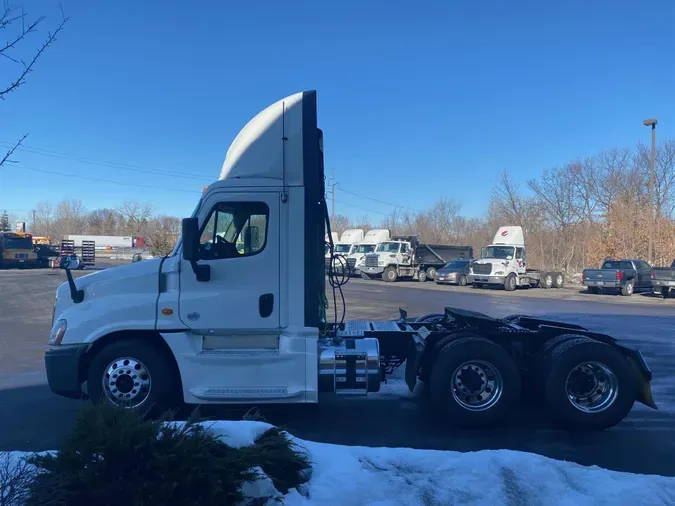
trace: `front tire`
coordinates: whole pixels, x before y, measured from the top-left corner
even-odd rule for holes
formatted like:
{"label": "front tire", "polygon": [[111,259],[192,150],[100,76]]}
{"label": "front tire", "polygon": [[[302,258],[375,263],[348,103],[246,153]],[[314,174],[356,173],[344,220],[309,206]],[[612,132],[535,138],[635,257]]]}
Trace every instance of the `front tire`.
{"label": "front tire", "polygon": [[431,398],[437,408],[447,419],[450,423],[467,428],[488,427],[499,424],[520,397],[521,391],[521,382],[520,371],[512,359],[504,349],[487,339],[475,337],[461,337],[450,342],[441,350],[431,372],[430,379]]}
{"label": "front tire", "polygon": [[366,274],[365,272],[361,272],[360,274],[362,279],[366,280],[370,280],[372,279],[370,275]]}
{"label": "front tire", "polygon": [[636,374],[628,362],[618,351],[607,344],[591,340],[584,336],[562,342],[554,347],[546,364],[548,368],[544,381],[545,389],[545,401],[553,420],[566,428],[592,430],[601,430],[614,426],[626,417],[634,403],[637,390]]}
{"label": "front tire", "polygon": [[176,370],[167,353],[150,343],[141,342],[142,338],[131,340],[124,340],[111,343],[99,351],[92,359],[88,373],[88,394],[93,402],[104,402],[140,411],[153,416],[159,415],[168,409],[174,408],[180,401],[180,381]]}
{"label": "front tire", "polygon": [[556,288],[563,288],[564,284],[564,277],[562,273],[556,272],[555,274],[554,272],[553,283],[553,287]]}
{"label": "front tire", "polygon": [[389,266],[384,270],[383,275],[382,274],[384,280],[388,282],[393,282],[397,281],[398,277],[398,274],[395,267],[393,266]]}
{"label": "front tire", "polygon": [[509,274],[504,282],[504,287],[506,291],[512,291],[516,290],[517,284],[517,279],[515,274],[511,273],[512,274]]}
{"label": "front tire", "polygon": [[458,283],[460,287],[461,286],[466,286],[468,282],[466,275],[461,275]]}
{"label": "front tire", "polygon": [[661,289],[661,293],[664,300],[665,299],[669,298],[670,287],[664,287]]}

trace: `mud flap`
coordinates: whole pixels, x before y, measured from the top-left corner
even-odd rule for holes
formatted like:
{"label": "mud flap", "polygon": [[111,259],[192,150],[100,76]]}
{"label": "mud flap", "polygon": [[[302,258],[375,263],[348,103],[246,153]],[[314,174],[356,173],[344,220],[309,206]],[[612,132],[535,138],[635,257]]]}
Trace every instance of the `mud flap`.
{"label": "mud flap", "polygon": [[632,354],[626,358],[635,371],[638,384],[636,399],[639,402],[658,411],[658,407],[654,400],[650,385],[651,373],[644,359],[638,350],[636,351],[637,357]]}
{"label": "mud flap", "polygon": [[411,336],[408,353],[406,359],[405,381],[411,392],[413,392],[417,382],[417,375],[421,361],[426,345],[424,340],[416,333]]}

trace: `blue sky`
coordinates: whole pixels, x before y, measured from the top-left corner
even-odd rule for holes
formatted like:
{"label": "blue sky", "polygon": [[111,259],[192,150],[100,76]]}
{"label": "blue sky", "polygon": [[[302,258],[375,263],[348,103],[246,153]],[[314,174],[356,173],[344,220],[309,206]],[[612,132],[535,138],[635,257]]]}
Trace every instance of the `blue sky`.
{"label": "blue sky", "polygon": [[[631,146],[650,137],[642,119],[658,117],[658,138],[675,137],[675,3],[668,1],[521,2],[283,1],[184,1],[162,0],[98,2],[79,0],[62,0],[63,8],[71,20],[55,45],[41,58],[27,84],[0,103],[0,143],[8,143],[29,132],[26,145],[49,155],[23,151],[14,156],[23,167],[140,185],[136,187],[49,174],[12,166],[0,168],[0,209],[11,209],[18,218],[40,201],[79,198],[90,208],[117,205],[127,198],[152,203],[156,211],[182,216],[191,211],[203,185],[217,178],[227,147],[242,126],[261,109],[287,95],[304,89],[318,89],[320,124],[325,133],[326,169],[334,168],[341,188],[418,211],[445,194],[461,203],[464,215],[477,216],[484,212],[492,186],[506,167],[522,185],[545,169],[616,146]],[[366,214],[375,222],[391,211],[392,206],[338,191],[336,212],[357,218]],[[50,0],[23,0],[28,16],[47,15],[43,30],[59,23],[59,4]],[[123,164],[181,174],[185,178],[121,170]],[[33,36],[18,55],[26,57],[46,33]],[[4,84],[14,67],[0,58],[0,82]],[[115,163],[116,167],[82,163],[82,159]]]}

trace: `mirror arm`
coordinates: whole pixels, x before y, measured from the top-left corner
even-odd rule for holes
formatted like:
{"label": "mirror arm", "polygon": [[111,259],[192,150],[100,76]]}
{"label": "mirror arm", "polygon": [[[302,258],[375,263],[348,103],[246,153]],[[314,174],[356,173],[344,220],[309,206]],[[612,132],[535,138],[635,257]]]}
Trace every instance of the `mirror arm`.
{"label": "mirror arm", "polygon": [[70,269],[65,269],[68,283],[70,291],[71,298],[74,303],[77,304],[82,302],[84,298],[84,290],[77,290],[72,274]]}
{"label": "mirror arm", "polygon": [[190,264],[198,282],[206,282],[210,281],[210,265],[202,265],[198,264],[196,260],[191,260]]}

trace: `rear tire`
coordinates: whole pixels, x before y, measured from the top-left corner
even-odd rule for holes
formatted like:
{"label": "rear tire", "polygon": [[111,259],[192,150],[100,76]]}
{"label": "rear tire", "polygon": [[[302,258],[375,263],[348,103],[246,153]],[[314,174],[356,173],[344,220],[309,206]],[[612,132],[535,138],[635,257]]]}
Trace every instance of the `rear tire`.
{"label": "rear tire", "polygon": [[429,384],[431,392],[431,398],[437,409],[454,425],[467,428],[487,427],[499,424],[520,397],[521,391],[521,379],[520,372],[514,361],[504,349],[487,339],[475,337],[461,337],[450,342],[441,350],[431,372]]}
{"label": "rear tire", "polygon": [[551,273],[544,273],[541,279],[540,283],[540,287],[546,289],[550,289],[553,285],[553,277]]}
{"label": "rear tire", "polygon": [[383,275],[382,274],[384,280],[388,282],[393,282],[397,281],[398,277],[398,275],[395,267],[391,266],[389,266],[384,270]]}
{"label": "rear tire", "polygon": [[[167,353],[151,343],[142,342],[142,337],[134,340],[124,340],[111,343],[100,350],[92,359],[88,370],[87,385],[89,397],[94,402],[108,402],[112,404],[124,405],[150,416],[157,416],[169,409],[176,407],[181,399],[181,387],[178,374]],[[121,371],[119,378],[111,377],[108,371]],[[143,372],[148,377],[143,378]]]}
{"label": "rear tire", "polygon": [[637,381],[636,374],[626,359],[615,349],[608,345],[582,336],[559,343],[553,347],[544,363],[547,369],[544,381],[544,397],[552,419],[558,424],[566,428],[590,430],[601,430],[614,426],[626,417],[634,403],[637,390]]}
{"label": "rear tire", "polygon": [[461,275],[459,279],[458,285],[461,286],[466,286],[468,281],[466,275]]}
{"label": "rear tire", "polygon": [[590,294],[598,294],[599,292],[599,291],[598,287],[590,286],[587,287],[587,292]]}
{"label": "rear tire", "polygon": [[554,273],[552,274],[554,274],[553,281],[553,287],[556,288],[563,288],[564,284],[564,277],[562,273],[558,272]]}
{"label": "rear tire", "polygon": [[621,290],[621,295],[624,296],[630,296],[633,294],[634,290],[634,280],[628,280],[620,290]]}
{"label": "rear tire", "polygon": [[670,287],[663,287],[661,290],[662,297],[665,299],[669,298]]}
{"label": "rear tire", "polygon": [[361,272],[361,278],[365,280],[370,280],[372,279],[370,275],[366,274],[365,272]]}
{"label": "rear tire", "polygon": [[421,270],[420,270],[418,274],[418,281],[423,283],[427,281],[427,274],[425,271]]}
{"label": "rear tire", "polygon": [[511,273],[507,277],[504,282],[504,289],[507,291],[512,291],[516,290],[517,284],[517,279],[515,274]]}
{"label": "rear tire", "polygon": [[434,267],[430,267],[426,269],[426,274],[428,279],[433,280],[435,280],[437,269]]}

